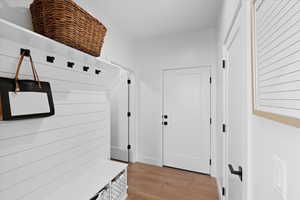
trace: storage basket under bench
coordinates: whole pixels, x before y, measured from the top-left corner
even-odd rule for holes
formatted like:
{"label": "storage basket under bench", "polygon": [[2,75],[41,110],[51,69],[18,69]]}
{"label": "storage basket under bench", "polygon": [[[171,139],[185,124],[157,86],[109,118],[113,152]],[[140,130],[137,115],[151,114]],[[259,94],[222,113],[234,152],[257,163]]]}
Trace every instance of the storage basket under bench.
{"label": "storage basket under bench", "polygon": [[127,181],[127,170],[123,170],[120,174],[115,177],[110,183],[103,188],[93,197],[89,200],[125,200],[127,196],[127,188],[128,190]]}

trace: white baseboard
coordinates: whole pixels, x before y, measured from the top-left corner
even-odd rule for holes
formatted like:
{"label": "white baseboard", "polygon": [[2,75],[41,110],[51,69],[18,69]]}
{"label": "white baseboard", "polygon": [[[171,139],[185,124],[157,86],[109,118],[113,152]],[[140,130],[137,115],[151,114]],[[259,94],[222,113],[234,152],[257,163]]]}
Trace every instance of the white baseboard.
{"label": "white baseboard", "polygon": [[[123,161],[127,162],[128,160],[128,152],[126,148],[125,150],[115,146],[111,146],[111,155],[110,153],[111,157],[110,158],[117,160]],[[133,149],[130,153],[130,162],[135,163],[136,161],[135,151],[134,153]]]}
{"label": "white baseboard", "polygon": [[127,161],[128,159],[128,154],[127,150],[122,149],[118,147],[112,146],[111,149],[111,158],[122,161]]}
{"label": "white baseboard", "polygon": [[150,157],[144,156],[139,156],[138,161],[139,162],[152,165],[158,166],[162,166],[162,165],[161,161]]}

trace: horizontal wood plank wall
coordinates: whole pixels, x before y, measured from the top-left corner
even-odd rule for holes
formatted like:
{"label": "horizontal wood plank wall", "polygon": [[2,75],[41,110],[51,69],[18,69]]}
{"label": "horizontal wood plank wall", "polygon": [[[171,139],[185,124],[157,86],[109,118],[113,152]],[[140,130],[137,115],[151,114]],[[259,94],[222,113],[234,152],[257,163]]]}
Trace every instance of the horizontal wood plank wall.
{"label": "horizontal wood plank wall", "polygon": [[300,71],[299,65],[300,47],[300,37],[299,24],[300,18],[299,14],[300,6],[300,2],[296,0],[283,1],[263,0],[258,0],[253,2],[252,13],[252,37],[253,71],[253,76],[254,114],[300,128],[300,79],[299,81]]}
{"label": "horizontal wood plank wall", "polygon": [[[106,66],[96,66],[96,63],[77,61],[75,55],[66,58],[58,55],[48,55],[46,52],[3,39],[0,39],[0,76],[13,78],[20,53],[20,48],[30,48],[40,79],[51,83],[56,112],[55,116],[47,118],[6,122],[0,120],[0,200],[15,200],[24,199],[39,200],[54,188],[58,188],[63,184],[63,180],[69,175],[77,173],[70,173],[79,170],[84,170],[84,166],[92,164],[94,160],[103,159],[108,159],[110,156],[110,110],[105,91],[107,85],[116,75],[117,71]],[[31,77],[31,69],[29,65],[29,60],[26,58],[21,71],[21,78],[27,79]],[[55,56],[54,64],[46,62],[46,56]],[[74,68],[67,67],[67,62],[75,62]],[[83,66],[89,66],[90,70],[87,72],[83,71]],[[95,74],[95,69],[101,69],[100,75]]]}

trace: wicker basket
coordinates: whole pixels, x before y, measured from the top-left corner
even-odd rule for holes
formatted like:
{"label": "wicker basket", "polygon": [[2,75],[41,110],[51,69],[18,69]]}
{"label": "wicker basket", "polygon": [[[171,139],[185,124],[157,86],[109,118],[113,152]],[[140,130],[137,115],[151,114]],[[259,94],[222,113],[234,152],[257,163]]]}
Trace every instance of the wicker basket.
{"label": "wicker basket", "polygon": [[106,32],[105,26],[92,16],[80,7],[72,0],[35,0],[30,6],[34,30],[36,32],[74,48],[95,56],[100,56],[100,54]]}

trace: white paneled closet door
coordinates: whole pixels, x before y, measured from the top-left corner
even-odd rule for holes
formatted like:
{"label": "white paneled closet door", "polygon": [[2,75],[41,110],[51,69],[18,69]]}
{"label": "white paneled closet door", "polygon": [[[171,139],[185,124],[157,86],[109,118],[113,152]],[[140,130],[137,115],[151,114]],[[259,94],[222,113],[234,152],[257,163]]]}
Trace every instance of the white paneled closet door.
{"label": "white paneled closet door", "polygon": [[210,92],[210,67],[198,67],[196,68],[180,69],[168,70],[164,71],[164,93],[163,136],[164,165],[171,167],[209,174],[210,172],[210,147],[211,143],[210,126],[210,99],[211,101]]}
{"label": "white paneled closet door", "polygon": [[126,70],[122,70],[119,77],[116,81],[115,85],[112,89],[110,94],[111,104],[111,158],[114,159],[127,162],[128,160],[128,148],[127,150],[128,142],[128,115],[127,117],[129,100],[128,97],[128,82],[127,84],[129,74]]}

